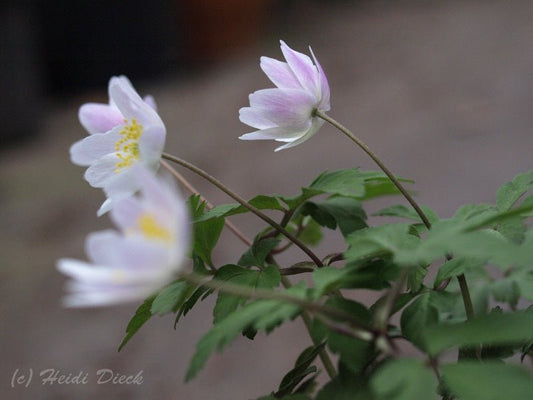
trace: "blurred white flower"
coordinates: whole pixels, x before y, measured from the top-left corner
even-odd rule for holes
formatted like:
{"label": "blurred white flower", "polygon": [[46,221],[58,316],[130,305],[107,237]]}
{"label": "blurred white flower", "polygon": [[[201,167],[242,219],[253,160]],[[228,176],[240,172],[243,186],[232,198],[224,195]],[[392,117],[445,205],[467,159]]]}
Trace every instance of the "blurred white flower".
{"label": "blurred white flower", "polygon": [[305,141],[317,132],[325,121],[313,115],[316,109],[324,112],[330,110],[330,91],[327,79],[322,68],[310,48],[313,61],[306,55],[293,50],[281,40],[280,43],[286,62],[279,61],[268,57],[261,57],[260,62],[261,69],[278,88],[264,89],[255,92],[249,95],[250,107],[241,108],[239,112],[240,121],[259,130],[238,137],[244,140],[264,140],[269,139],[288,143],[279,147],[275,151],[295,146]]}
{"label": "blurred white flower", "polygon": [[152,294],[173,279],[176,272],[180,270],[187,255],[190,236],[189,232],[190,228],[186,205],[174,185],[154,176],[143,168],[138,175],[140,191],[137,195],[117,201],[110,214],[119,231],[111,230],[96,232],[89,235],[86,241],[86,251],[89,262],[70,259],[60,259],[57,264],[58,270],[71,278],[67,285],[68,294],[63,301],[66,306],[75,307],[101,306],[143,299]]}
{"label": "blurred white flower", "polygon": [[88,167],[84,176],[91,186],[104,189],[108,199],[99,210],[98,215],[108,212],[114,201],[131,195],[138,189],[135,177],[135,167],[140,164],[154,172],[158,170],[160,158],[164,147],[166,135],[166,129],[161,119],[155,110],[155,103],[151,97],[143,99],[139,96],[128,79],[123,76],[110,78],[108,90],[110,99],[110,104],[87,103],[80,108],[79,115],[80,123],[89,131],[89,136],[73,144],[70,149],[71,160],[75,164]]}

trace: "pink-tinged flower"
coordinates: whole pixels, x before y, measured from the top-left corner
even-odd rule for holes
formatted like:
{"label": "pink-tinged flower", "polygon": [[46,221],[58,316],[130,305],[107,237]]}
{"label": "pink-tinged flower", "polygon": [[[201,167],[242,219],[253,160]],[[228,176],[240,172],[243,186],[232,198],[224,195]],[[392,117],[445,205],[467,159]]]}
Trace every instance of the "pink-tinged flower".
{"label": "pink-tinged flower", "polygon": [[313,114],[317,110],[324,112],[330,110],[330,91],[327,79],[321,66],[310,48],[312,59],[306,55],[293,50],[281,40],[281,49],[285,58],[286,62],[279,61],[268,57],[261,57],[260,62],[261,69],[278,88],[264,89],[255,92],[249,95],[250,107],[241,108],[239,112],[240,121],[259,130],[238,137],[244,140],[265,140],[269,139],[287,143],[274,151],[277,151],[295,146],[308,139],[318,131],[324,121]]}
{"label": "pink-tinged flower", "polygon": [[102,306],[142,299],[152,294],[173,279],[176,272],[182,268],[188,250],[190,225],[186,205],[173,184],[154,176],[146,170],[140,170],[138,175],[140,190],[138,194],[117,201],[111,212],[111,218],[119,230],[109,230],[92,233],[86,239],[86,251],[89,262],[70,259],[60,259],[57,264],[58,270],[71,278],[67,285],[68,294],[63,301],[66,306],[77,307]]}
{"label": "pink-tinged flower", "polygon": [[166,129],[161,119],[155,110],[155,103],[151,97],[141,98],[125,76],[111,78],[108,89],[110,100],[109,104],[86,103],[80,108],[79,115],[80,123],[89,131],[89,136],[73,144],[70,149],[71,160],[75,164],[88,167],[84,176],[91,186],[104,189],[108,199],[99,210],[99,215],[109,211],[113,202],[121,198],[131,195],[138,189],[135,177],[135,167],[141,165],[154,172],[158,169],[160,159],[164,146],[166,134]]}

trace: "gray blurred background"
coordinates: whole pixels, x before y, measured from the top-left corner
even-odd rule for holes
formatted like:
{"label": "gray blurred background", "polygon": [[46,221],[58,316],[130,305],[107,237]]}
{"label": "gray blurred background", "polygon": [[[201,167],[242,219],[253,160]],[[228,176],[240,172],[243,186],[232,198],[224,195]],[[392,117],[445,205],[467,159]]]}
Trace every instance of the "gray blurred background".
{"label": "gray blurred background", "polygon": [[[259,193],[295,194],[324,169],[355,167],[376,169],[360,150],[327,125],[313,139],[295,148],[274,154],[275,142],[240,142],[237,137],[251,129],[238,121],[238,108],[247,105],[247,96],[252,91],[271,86],[258,65],[261,54],[280,59],[279,38],[303,53],[310,44],[328,75],[332,96],[332,116],[354,130],[397,174],[414,179],[419,202],[434,208],[441,217],[449,217],[461,203],[494,202],[496,189],[507,180],[533,166],[533,1],[321,1],[317,0],[87,1],[6,1],[0,7],[0,139],[0,346],[0,399],[172,399],[251,399],[275,389],[302,349],[311,344],[299,320],[252,341],[240,337],[225,352],[213,356],[196,379],[186,384],[182,380],[197,339],[210,327],[212,298],[199,305],[173,330],[173,316],[153,317],[119,354],[117,348],[137,304],[89,310],[73,310],[61,308],[64,279],[54,268],[58,257],[84,258],[84,238],[89,232],[110,227],[108,217],[96,218],[96,211],[105,197],[82,180],[83,169],[69,163],[68,147],[86,134],[77,121],[77,108],[86,101],[107,102],[107,83],[110,75],[127,74],[141,94],[153,94],[168,131],[166,151],[187,159],[213,174],[246,198]],[[38,373],[51,367],[65,374],[89,373],[89,384],[42,386]],[[96,385],[95,372],[103,367],[128,376],[142,371],[142,385]],[[246,248],[226,231],[214,258],[219,265],[234,261]],[[182,171],[215,205],[231,201],[206,183]],[[264,226],[249,215],[231,218],[249,237]],[[320,256],[343,249],[336,235],[329,235],[318,251]],[[31,384],[11,386],[13,375],[28,374],[31,368],[34,375]],[[389,204],[404,202],[398,197],[367,204],[370,211]],[[304,259],[296,250],[279,260],[286,263]]]}

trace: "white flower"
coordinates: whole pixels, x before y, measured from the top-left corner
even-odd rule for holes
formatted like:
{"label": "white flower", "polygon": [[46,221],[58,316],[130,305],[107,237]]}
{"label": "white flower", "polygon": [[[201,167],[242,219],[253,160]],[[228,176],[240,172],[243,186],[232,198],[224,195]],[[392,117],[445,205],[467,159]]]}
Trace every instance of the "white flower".
{"label": "white flower", "polygon": [[241,108],[239,112],[240,121],[259,130],[238,137],[244,140],[264,140],[269,139],[288,143],[279,147],[275,151],[292,147],[305,141],[317,132],[325,121],[313,115],[316,110],[325,112],[330,110],[330,91],[327,79],[322,68],[310,48],[313,61],[306,55],[293,50],[280,40],[283,54],[287,63],[267,57],[261,57],[260,64],[261,68],[277,88],[265,89],[254,92],[249,97],[250,107]]}
{"label": "white flower", "polygon": [[58,270],[72,278],[67,285],[69,293],[64,300],[64,305],[72,307],[101,306],[142,299],[152,294],[174,278],[175,273],[182,268],[189,247],[189,219],[185,203],[173,185],[154,176],[146,170],[140,170],[138,175],[140,191],[138,195],[119,200],[111,211],[111,218],[120,231],[109,230],[92,233],[86,239],[86,251],[89,262],[70,259],[60,259],[57,264]]}
{"label": "white flower", "polygon": [[84,176],[91,186],[103,189],[109,198],[99,210],[99,215],[110,210],[113,201],[129,196],[138,190],[135,169],[136,165],[142,165],[155,173],[159,166],[159,162],[164,146],[166,134],[166,129],[161,119],[155,110],[155,104],[152,98],[148,97],[144,100],[139,96],[127,78],[123,76],[110,78],[109,89],[110,104],[87,103],[80,108],[79,115],[80,123],[89,131],[89,136],[73,144],[70,149],[71,160],[75,164],[88,167]]}

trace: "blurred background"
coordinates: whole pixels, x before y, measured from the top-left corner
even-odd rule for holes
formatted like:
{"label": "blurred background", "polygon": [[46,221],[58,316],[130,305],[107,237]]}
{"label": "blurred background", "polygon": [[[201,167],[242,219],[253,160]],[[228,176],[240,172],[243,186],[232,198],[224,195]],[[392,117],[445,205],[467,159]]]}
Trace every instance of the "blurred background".
{"label": "blurred background", "polygon": [[[107,216],[97,219],[96,211],[105,197],[82,180],[83,169],[69,163],[68,148],[86,134],[77,121],[77,108],[86,101],[107,102],[107,84],[111,75],[127,74],[141,95],[153,94],[168,131],[166,150],[207,170],[246,198],[259,193],[295,194],[324,169],[356,167],[376,169],[360,150],[327,125],[314,138],[295,148],[274,154],[275,142],[240,142],[236,137],[252,130],[238,121],[238,108],[246,106],[248,93],[271,86],[258,65],[261,54],[280,59],[279,38],[303,53],[310,44],[328,75],[332,96],[332,116],[354,130],[397,174],[414,179],[419,202],[434,208],[441,217],[449,217],[461,203],[494,202],[497,188],[518,173],[531,169],[533,162],[533,2],[526,0],[421,1],[231,0],[25,1],[5,0],[0,7],[0,258],[0,399],[93,399],[97,396],[120,399],[251,399],[274,390],[297,356],[310,342],[299,320],[252,341],[240,337],[224,353],[214,355],[196,379],[186,384],[182,381],[196,342],[211,324],[212,298],[196,308],[173,330],[173,316],[153,317],[119,354],[117,348],[137,304],[98,309],[72,310],[61,307],[64,279],[54,268],[58,257],[84,258],[84,239],[88,232],[111,227]],[[66,374],[89,373],[88,385],[42,385],[36,375],[49,367]],[[95,372],[102,367],[130,376],[142,371],[142,385],[96,385]],[[214,258],[219,265],[234,261],[246,248],[226,231]],[[214,204],[230,202],[223,194],[184,171],[193,184]],[[231,218],[249,237],[264,226],[249,215]],[[342,250],[336,236],[330,234],[318,251],[319,255]],[[13,373],[28,374],[31,367],[34,375],[31,385],[11,387]],[[404,202],[398,197],[368,204],[369,212],[385,205]],[[303,259],[296,250],[280,260],[287,263]]]}

